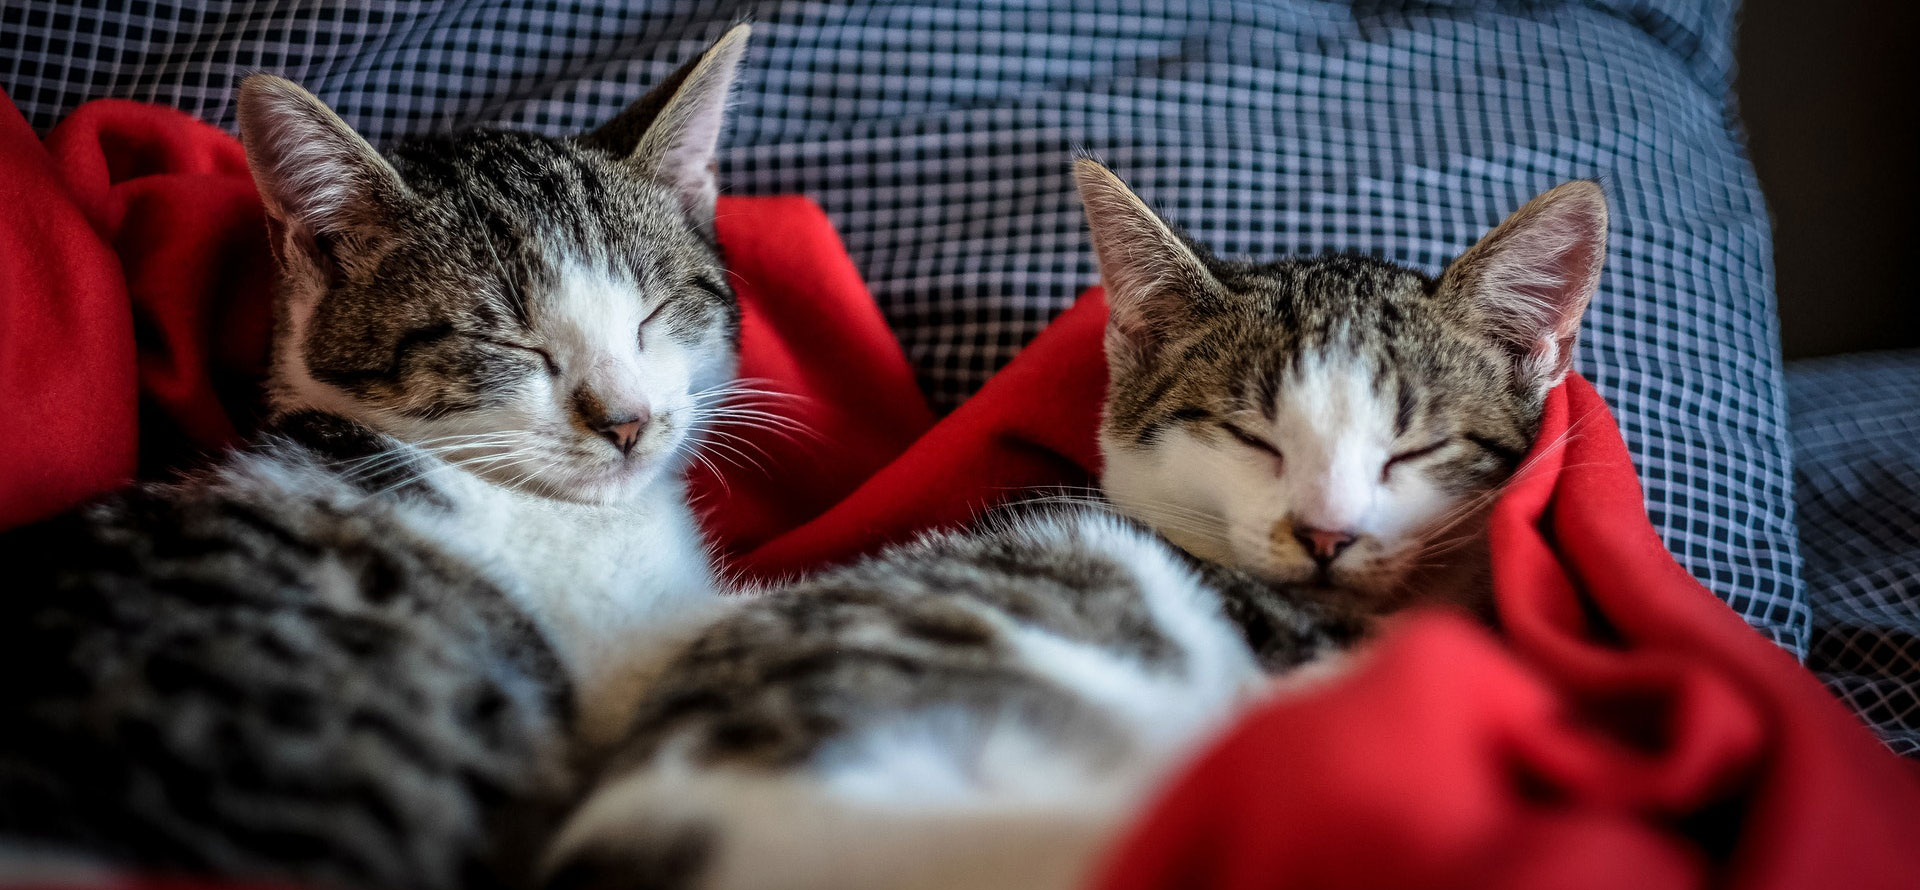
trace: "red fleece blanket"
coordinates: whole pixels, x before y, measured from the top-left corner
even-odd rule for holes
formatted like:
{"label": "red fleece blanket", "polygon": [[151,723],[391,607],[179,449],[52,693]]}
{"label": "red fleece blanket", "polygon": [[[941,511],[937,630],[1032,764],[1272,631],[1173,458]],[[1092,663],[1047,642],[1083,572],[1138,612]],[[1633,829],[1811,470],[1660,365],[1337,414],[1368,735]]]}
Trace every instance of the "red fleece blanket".
{"label": "red fleece blanket", "polygon": [[[1920,781],[1789,657],[1759,637],[1670,559],[1648,522],[1629,457],[1601,399],[1577,376],[1552,397],[1537,457],[1492,518],[1500,635],[1443,614],[1407,616],[1340,681],[1257,709],[1189,765],[1111,855],[1097,885],[1110,890],[1283,887],[1891,887],[1920,885]],[[266,340],[270,265],[259,206],[234,139],[175,111],[110,100],[85,105],[41,143],[9,103],[0,102],[0,407],[0,526],[24,522],[234,442],[254,418]],[[1104,381],[1101,298],[1092,290],[960,410],[937,422],[915,388],[912,372],[822,213],[801,197],[723,199],[718,225],[746,307],[742,372],[797,397],[778,404],[809,433],[758,432],[725,478],[696,478],[713,536],[740,573],[772,577],[848,559],[927,527],[959,521],[1027,486],[1085,482],[1097,462],[1093,431]]]}

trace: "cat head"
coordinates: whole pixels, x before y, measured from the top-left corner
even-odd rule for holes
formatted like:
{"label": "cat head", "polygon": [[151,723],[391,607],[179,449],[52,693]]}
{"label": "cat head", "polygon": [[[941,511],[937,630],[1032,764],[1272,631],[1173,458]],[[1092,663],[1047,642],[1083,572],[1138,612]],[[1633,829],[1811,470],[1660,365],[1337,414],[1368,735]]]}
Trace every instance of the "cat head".
{"label": "cat head", "polygon": [[1596,286],[1605,250],[1608,211],[1600,187],[1587,181],[1570,182],[1534,198],[1452,263],[1438,279],[1388,262],[1356,256],[1259,263],[1221,262],[1171,228],[1104,166],[1085,159],[1075,169],[1111,311],[1106,341],[1111,383],[1101,429],[1104,489],[1115,504],[1200,558],[1236,567],[1270,581],[1335,591],[1371,608],[1397,605],[1414,575],[1460,555],[1483,531],[1492,492],[1515,472],[1537,434],[1544,397],[1569,371],[1581,318]]}
{"label": "cat head", "polygon": [[276,411],[312,408],[344,416],[435,453],[488,479],[541,495],[592,502],[623,499],[675,465],[708,393],[730,380],[736,367],[738,310],[714,235],[714,152],[749,29],[742,24],[606,125],[573,139],[482,129],[412,140],[380,154],[312,94],[281,78],[255,74],[239,87],[238,114],[249,164],[265,205],[280,275],[271,391]]}

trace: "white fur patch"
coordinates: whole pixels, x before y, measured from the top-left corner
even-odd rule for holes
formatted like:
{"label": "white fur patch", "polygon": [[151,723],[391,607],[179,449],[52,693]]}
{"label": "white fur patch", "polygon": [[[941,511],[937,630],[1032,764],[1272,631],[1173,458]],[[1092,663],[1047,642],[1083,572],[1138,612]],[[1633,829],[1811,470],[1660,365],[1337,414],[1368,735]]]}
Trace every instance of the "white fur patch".
{"label": "white fur patch", "polygon": [[590,845],[619,846],[626,839],[661,837],[677,826],[713,826],[716,845],[703,888],[806,887],[839,890],[1065,888],[1076,886],[1099,851],[1172,765],[1264,685],[1244,641],[1220,613],[1217,601],[1157,539],[1101,513],[1033,519],[1015,534],[1109,558],[1133,574],[1159,630],[1181,650],[1175,667],[1144,664],[1132,657],[1016,623],[1004,627],[1034,676],[1073,691],[1133,736],[1120,763],[1037,733],[1018,718],[941,706],[881,723],[827,745],[810,770],[771,772],[700,769],[687,764],[672,742],[654,761],[599,788],[569,821],[552,850],[551,865]]}
{"label": "white fur patch", "polygon": [[707,890],[924,890],[1069,890],[1079,885],[1124,813],[1109,800],[1053,801],[1044,808],[989,800],[960,805],[938,800],[928,805],[873,804],[850,798],[805,775],[724,770],[656,769],[632,774],[601,788],[576,812],[548,851],[549,871],[588,846],[617,849],[673,837],[675,829],[714,829],[701,876],[689,885]]}
{"label": "white fur patch", "polygon": [[1149,667],[1105,648],[1069,640],[1033,627],[1014,628],[1014,642],[1037,673],[1116,713],[1126,725],[1137,728],[1147,746],[1162,751],[1188,744],[1195,733],[1206,730],[1261,679],[1240,634],[1220,615],[1218,598],[1159,541],[1102,513],[1084,513],[1034,523],[1023,531],[1032,538],[1106,557],[1132,574],[1158,627],[1181,651],[1186,669],[1174,675]]}
{"label": "white fur patch", "polygon": [[456,470],[437,482],[442,491],[452,492],[460,507],[448,514],[426,508],[410,516],[429,537],[465,554],[512,596],[547,633],[575,681],[582,733],[592,745],[613,741],[625,730],[647,681],[680,644],[729,606],[713,575],[709,556],[678,479],[661,479],[632,499],[614,504],[582,504],[505,489]]}
{"label": "white fur patch", "polygon": [[1276,581],[1305,581],[1317,571],[1311,555],[1292,535],[1297,528],[1353,533],[1357,540],[1331,564],[1336,582],[1364,589],[1389,586],[1400,578],[1405,555],[1422,545],[1421,534],[1456,502],[1414,466],[1384,472],[1395,444],[1395,404],[1373,389],[1371,370],[1351,361],[1319,357],[1305,362],[1279,387],[1272,422],[1258,417],[1235,418],[1235,423],[1273,443],[1284,456],[1280,461],[1225,435],[1200,436],[1179,425],[1167,428],[1149,446],[1105,437],[1102,488],[1124,512],[1141,519],[1199,558],[1236,565]]}

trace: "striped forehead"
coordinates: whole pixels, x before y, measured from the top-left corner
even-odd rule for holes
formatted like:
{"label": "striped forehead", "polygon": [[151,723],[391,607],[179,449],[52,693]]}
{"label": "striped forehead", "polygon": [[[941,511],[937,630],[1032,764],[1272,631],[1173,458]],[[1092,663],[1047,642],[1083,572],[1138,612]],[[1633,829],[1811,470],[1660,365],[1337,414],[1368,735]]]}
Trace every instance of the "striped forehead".
{"label": "striped forehead", "polygon": [[404,146],[395,155],[396,164],[415,189],[438,198],[446,214],[483,221],[498,241],[510,242],[517,237],[537,240],[545,247],[596,262],[619,263],[666,230],[684,225],[678,205],[663,187],[630,174],[618,161],[584,148],[523,133],[476,131],[445,140],[426,140]]}

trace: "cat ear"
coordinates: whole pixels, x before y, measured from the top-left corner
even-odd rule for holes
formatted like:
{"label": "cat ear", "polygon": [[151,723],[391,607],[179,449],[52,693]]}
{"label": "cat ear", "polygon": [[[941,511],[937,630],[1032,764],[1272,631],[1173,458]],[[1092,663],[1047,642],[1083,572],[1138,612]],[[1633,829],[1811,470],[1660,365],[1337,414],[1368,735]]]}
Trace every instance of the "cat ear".
{"label": "cat ear", "polygon": [[260,73],[245,79],[238,90],[237,112],[248,163],[269,217],[274,250],[284,263],[288,249],[303,251],[323,267],[336,262],[331,249],[337,237],[363,235],[388,224],[390,207],[408,192],[394,168],[368,143],[319,99],[289,80]]}
{"label": "cat ear", "polygon": [[711,225],[718,188],[715,176],[715,154],[731,91],[752,28],[744,23],[732,27],[699,57],[686,64],[607,124],[578,138],[583,143],[621,157],[642,174],[660,180],[673,187],[689,215],[704,227]]}
{"label": "cat ear", "polygon": [[379,221],[381,201],[404,194],[405,188],[396,170],[368,143],[318,98],[287,79],[258,73],[245,79],[238,90],[237,113],[250,170],[269,211],[319,232],[343,231]]}
{"label": "cat ear", "polygon": [[1597,183],[1583,180],[1565,183],[1532,199],[1447,267],[1441,279],[1438,294],[1467,308],[1473,321],[1510,350],[1520,371],[1540,395],[1558,384],[1570,370],[1581,319],[1598,284],[1606,250],[1608,212],[1604,194]]}
{"label": "cat ear", "polygon": [[1150,361],[1163,345],[1191,320],[1195,304],[1216,295],[1220,286],[1196,251],[1104,165],[1084,157],[1075,163],[1075,176],[1084,207],[1109,308],[1106,348],[1109,360],[1116,368],[1135,367]]}

